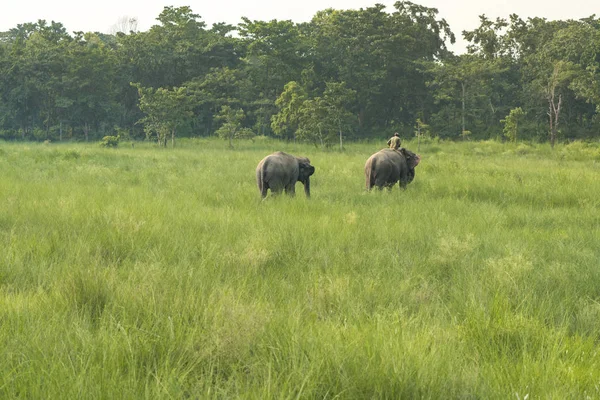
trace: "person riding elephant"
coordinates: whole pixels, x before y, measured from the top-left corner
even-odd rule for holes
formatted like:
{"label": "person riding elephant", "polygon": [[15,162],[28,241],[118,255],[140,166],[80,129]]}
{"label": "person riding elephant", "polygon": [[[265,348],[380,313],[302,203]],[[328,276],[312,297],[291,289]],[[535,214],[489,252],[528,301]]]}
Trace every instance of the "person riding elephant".
{"label": "person riding elephant", "polygon": [[293,196],[295,195],[295,186],[297,182],[302,182],[304,186],[304,190],[307,198],[310,198],[310,177],[315,171],[315,167],[310,164],[310,159],[303,157],[298,157],[279,151],[267,156],[260,161],[256,169],[256,177],[258,188],[263,199],[267,196],[267,190],[271,189],[272,194],[276,195],[285,190],[286,194]]}
{"label": "person riding elephant", "polygon": [[392,149],[397,150],[401,147],[401,140],[398,133],[396,131],[394,134],[387,142],[388,147]]}
{"label": "person riding elephant", "polygon": [[388,149],[384,149],[370,156],[365,165],[366,190],[370,190],[375,186],[380,190],[384,187],[391,189],[395,183],[399,181],[400,188],[406,189],[407,184],[411,182],[415,176],[415,168],[420,162],[420,156],[404,148],[397,149],[399,150]]}

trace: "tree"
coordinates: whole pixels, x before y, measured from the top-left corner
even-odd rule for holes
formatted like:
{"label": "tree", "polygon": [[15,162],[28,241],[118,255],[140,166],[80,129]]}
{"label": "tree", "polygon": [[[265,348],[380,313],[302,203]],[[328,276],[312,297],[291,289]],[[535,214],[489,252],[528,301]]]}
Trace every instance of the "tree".
{"label": "tree", "polygon": [[167,138],[170,134],[172,147],[175,146],[176,129],[189,122],[191,115],[191,102],[190,98],[187,94],[187,89],[184,87],[170,89],[160,88],[156,89],[143,87],[138,83],[131,84],[138,89],[139,99],[139,108],[147,115],[138,122],[144,124],[144,129],[148,138],[153,135],[156,135],[159,146],[166,146]]}
{"label": "tree", "polygon": [[520,106],[511,110],[509,114],[506,118],[499,121],[504,124],[504,136],[508,138],[511,142],[516,142],[518,137],[518,132],[519,124],[522,120],[525,114]]}
{"label": "tree", "polygon": [[136,17],[122,16],[117,21],[110,29],[110,33],[114,35],[118,33],[122,33],[126,34],[131,33],[138,33],[138,20]]}
{"label": "tree", "polygon": [[[474,122],[478,119],[474,112],[490,109],[494,113],[495,111],[489,96],[490,91],[487,83],[504,70],[497,60],[486,60],[481,56],[470,54],[463,55],[447,59],[444,63],[429,63],[428,70],[432,78],[427,84],[433,91],[433,95],[437,103],[443,107],[449,105],[460,109],[459,114],[460,118],[459,123],[454,122],[451,126],[452,131],[460,125],[460,134],[464,139],[471,133],[467,128],[467,124],[470,120]],[[449,124],[448,118],[444,116],[445,123]]]}
{"label": "tree", "polygon": [[343,131],[347,129],[351,129],[353,125],[357,122],[354,114],[348,111],[348,109],[353,103],[357,92],[348,88],[344,82],[326,82],[326,88],[323,94],[323,98],[327,109],[327,119],[331,121],[327,125],[332,125],[336,127],[339,134],[340,151],[343,151]]}
{"label": "tree", "polygon": [[[247,101],[244,105],[248,125],[253,126],[262,134],[270,132],[271,128],[272,117],[277,111],[276,100],[286,84],[291,81],[298,81],[302,72],[307,66],[311,57],[306,35],[303,31],[303,25],[296,24],[291,21],[253,21],[243,16],[242,21],[238,26],[238,33],[241,39],[238,47],[242,64],[241,69],[252,85],[247,86]],[[281,135],[281,132],[275,134]]]}
{"label": "tree", "polygon": [[247,79],[242,70],[225,67],[214,69],[204,76],[193,80],[186,84],[190,92],[196,99],[194,113],[195,116],[194,123],[207,134],[214,131],[213,124],[215,117],[224,105],[236,108],[248,102],[248,88],[251,84]]}
{"label": "tree", "polygon": [[593,105],[600,98],[594,95],[597,80],[598,52],[600,25],[595,17],[574,21],[547,21],[541,18],[531,18],[525,21],[511,15],[511,24],[507,33],[520,69],[520,79],[522,83],[521,96],[521,104],[528,115],[537,120],[542,132],[549,138],[551,146],[554,146],[560,127],[562,132],[574,136],[586,131],[590,134],[598,129]]}
{"label": "tree", "polygon": [[141,83],[145,87],[184,87],[189,80],[205,76],[211,69],[228,66],[233,67],[239,63],[239,57],[235,51],[234,44],[237,40],[224,36],[228,33],[227,26],[221,26],[215,30],[207,30],[204,22],[188,6],[178,7],[169,6],[164,8],[157,19],[161,23],[151,27],[149,31],[127,35],[118,34],[119,52],[131,63],[132,81]]}
{"label": "tree", "polygon": [[429,125],[422,122],[420,118],[417,118],[415,125],[415,136],[417,136],[418,140],[418,145],[417,150],[420,151],[420,147],[421,137],[424,136],[429,137],[430,135],[430,130],[429,132],[430,127]]}
{"label": "tree", "polygon": [[322,147],[331,145],[335,139],[339,137],[340,149],[343,150],[343,131],[351,127],[355,124],[356,119],[355,115],[347,110],[347,105],[351,103],[355,95],[355,91],[348,89],[344,83],[332,82],[328,82],[322,97],[316,97],[312,99],[305,100],[298,110],[298,125],[297,136],[305,140],[316,144],[320,143]]}
{"label": "tree", "polygon": [[242,124],[246,115],[242,109],[234,109],[227,105],[223,105],[217,119],[223,122],[220,128],[215,132],[220,138],[228,139],[230,148],[234,148],[232,141],[237,138],[251,138],[255,135],[249,128],[245,128]]}
{"label": "tree", "polygon": [[[576,93],[578,97],[596,106],[596,113],[600,113],[600,58],[597,53],[600,49],[600,27],[592,28],[588,26],[582,29],[577,41],[583,47],[578,52],[581,56],[578,63],[579,67],[579,72],[572,82],[570,88]],[[571,43],[575,40],[566,39]]]}
{"label": "tree", "polygon": [[274,101],[279,93],[286,83],[298,78],[301,72],[305,67],[308,51],[307,43],[302,35],[300,26],[289,20],[285,21],[272,20],[267,22],[263,21],[252,21],[244,16],[238,27],[238,32],[242,40],[244,52],[242,56],[244,67],[251,79],[255,84],[257,93]]}
{"label": "tree", "polygon": [[271,117],[271,128],[276,135],[288,138],[292,136],[295,142],[300,116],[300,110],[307,97],[306,91],[295,81],[290,81],[285,86],[283,91],[275,102],[279,112]]}
{"label": "tree", "polygon": [[507,50],[504,41],[504,37],[500,32],[509,25],[506,20],[498,17],[494,23],[484,15],[479,15],[480,26],[472,31],[463,31],[463,37],[471,43],[467,46],[469,54],[477,54],[488,60],[500,57],[506,54]]}
{"label": "tree", "polygon": [[542,98],[546,104],[546,115],[548,119],[548,133],[550,140],[551,147],[554,147],[558,132],[561,114],[566,96],[569,95],[569,85],[574,77],[577,68],[576,64],[569,60],[561,54],[563,50],[557,40],[560,29],[554,29],[549,25],[548,29],[551,35],[548,39],[543,42],[536,52],[529,54],[525,57],[524,73],[531,78],[528,85],[533,96]]}
{"label": "tree", "polygon": [[24,139],[31,134],[35,134],[38,139],[48,138],[51,126],[56,121],[56,97],[64,92],[64,80],[68,63],[64,53],[71,40],[62,24],[54,22],[47,24],[45,20],[40,20],[36,23],[28,23],[20,25],[5,34],[5,44],[7,60],[3,62],[4,68],[0,71],[1,81],[1,102],[6,102],[5,113],[9,114],[11,120],[10,124],[14,130],[21,130],[21,138]]}
{"label": "tree", "polygon": [[327,125],[328,121],[327,116],[327,106],[321,97],[315,97],[317,98],[305,100],[302,105],[299,111],[299,121],[296,136],[301,139],[315,144],[320,143],[322,149],[327,141],[328,143],[330,138],[326,136],[331,127]]}
{"label": "tree", "polygon": [[337,10],[329,9],[316,13],[308,27],[311,50],[311,69],[314,81],[309,85],[321,93],[325,88],[326,82],[346,82],[348,88],[357,92],[350,110],[355,113],[357,122],[355,130],[360,135],[365,136],[392,126],[411,126],[417,113],[430,113],[433,101],[425,85],[426,77],[420,62],[444,59],[448,53],[445,45],[446,39],[454,43],[454,37],[445,20],[437,18],[437,9],[424,7],[407,1],[394,2],[394,11],[390,14],[385,12],[385,6],[381,4],[358,10]]}
{"label": "tree", "polygon": [[557,61],[553,63],[553,69],[551,74],[542,90],[548,103],[549,130],[551,147],[554,147],[557,135],[560,115],[563,97],[560,90],[571,77],[571,64],[561,61]]}
{"label": "tree", "polygon": [[113,83],[115,76],[115,58],[111,48],[105,45],[98,35],[91,33],[76,32],[76,36],[67,50],[69,63],[68,70],[68,75],[65,79],[65,85],[68,91],[68,96],[72,104],[67,109],[71,122],[82,129],[86,141],[88,141],[90,132],[93,128],[102,132],[102,126],[108,126],[112,128],[113,124],[109,122],[116,106]]}

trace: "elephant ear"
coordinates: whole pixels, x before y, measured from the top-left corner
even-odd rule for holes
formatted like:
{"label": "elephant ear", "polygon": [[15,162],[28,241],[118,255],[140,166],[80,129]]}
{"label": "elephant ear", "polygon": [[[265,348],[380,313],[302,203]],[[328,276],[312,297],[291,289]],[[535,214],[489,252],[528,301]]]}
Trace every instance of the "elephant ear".
{"label": "elephant ear", "polygon": [[303,167],[310,164],[310,160],[308,158],[302,157],[296,157],[297,163],[298,161],[299,166]]}
{"label": "elephant ear", "polygon": [[310,160],[307,158],[297,158],[300,172],[299,170],[299,180],[303,181],[309,177],[314,174],[315,168],[310,164]]}
{"label": "elephant ear", "polygon": [[406,159],[407,163],[410,168],[414,168],[419,164],[420,160],[420,156],[410,151],[405,148],[400,148],[399,150],[401,153]]}
{"label": "elephant ear", "polygon": [[307,158],[300,158],[298,159],[299,165],[300,167],[305,169],[309,169],[311,167],[310,160]]}
{"label": "elephant ear", "polygon": [[410,167],[414,169],[419,163],[420,161],[421,160],[419,155],[412,153],[408,152],[411,154],[407,155],[407,162]]}

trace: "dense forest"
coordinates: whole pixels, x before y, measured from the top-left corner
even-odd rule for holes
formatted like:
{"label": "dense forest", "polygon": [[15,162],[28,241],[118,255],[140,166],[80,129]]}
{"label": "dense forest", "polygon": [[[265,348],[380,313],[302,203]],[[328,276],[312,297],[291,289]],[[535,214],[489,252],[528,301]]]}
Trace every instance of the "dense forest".
{"label": "dense forest", "polygon": [[290,140],[302,140],[326,146],[348,139],[383,138],[398,130],[404,138],[418,133],[448,139],[486,139],[554,141],[600,138],[600,20],[593,16],[578,20],[554,21],[510,15],[508,19],[481,16],[478,28],[461,33],[469,44],[465,54],[455,55],[447,48],[456,38],[447,22],[438,16],[438,10],[401,0],[389,11],[381,4],[358,10],[324,10],[316,13],[310,22],[240,20],[239,25],[215,24],[210,28],[188,7],[165,7],[150,30],[142,32],[132,29],[110,34],[87,32],[68,33],[62,23],[41,21],[25,23],[0,34],[0,138],[11,140],[96,140],[108,135],[155,140],[164,145],[178,137],[220,136],[229,140],[256,135],[276,136]]}

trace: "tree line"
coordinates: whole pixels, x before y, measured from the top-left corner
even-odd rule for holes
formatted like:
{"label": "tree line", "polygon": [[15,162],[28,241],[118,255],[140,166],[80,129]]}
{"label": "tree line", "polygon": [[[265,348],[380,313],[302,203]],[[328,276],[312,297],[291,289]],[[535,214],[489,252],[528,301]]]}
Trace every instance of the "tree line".
{"label": "tree line", "polygon": [[165,7],[150,30],[105,34],[97,32],[76,32],[69,34],[61,23],[41,21],[20,24],[0,35],[0,138],[11,140],[94,140],[108,135],[155,140],[163,146],[179,137],[220,136],[229,140],[256,135],[278,136],[287,140],[309,141],[322,146],[343,145],[343,141],[387,136],[397,130],[404,137],[416,134],[451,139],[494,139],[550,141],[599,138],[600,132],[600,20],[593,16],[577,20],[549,21],[543,18],[522,19],[516,15],[492,20],[482,14],[478,28],[461,34],[469,43],[466,54],[453,54],[446,45],[455,41],[455,35],[437,10],[406,1],[397,1],[390,12],[381,4],[357,10],[327,9],[316,13],[310,22],[297,23],[287,20],[258,21],[243,18],[237,26],[221,23],[209,27],[188,7]]}

